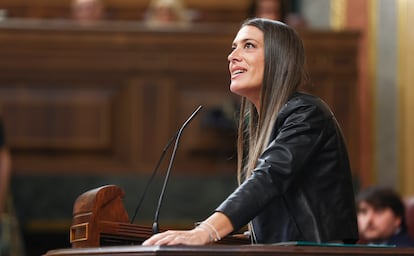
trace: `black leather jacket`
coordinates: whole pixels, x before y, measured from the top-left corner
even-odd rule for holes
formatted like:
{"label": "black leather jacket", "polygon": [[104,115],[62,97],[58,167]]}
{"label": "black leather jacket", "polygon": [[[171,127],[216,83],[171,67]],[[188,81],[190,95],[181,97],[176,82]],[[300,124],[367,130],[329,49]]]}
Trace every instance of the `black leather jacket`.
{"label": "black leather jacket", "polygon": [[231,221],[236,232],[252,220],[253,228],[253,234],[257,243],[272,243],[292,241],[329,242],[343,241],[347,243],[354,243],[358,238],[355,202],[350,167],[346,148],[341,130],[334,116],[327,105],[317,97],[301,93],[295,93],[282,108],[278,115],[269,145],[259,159],[257,165],[251,177],[237,188],[216,210],[225,214]]}

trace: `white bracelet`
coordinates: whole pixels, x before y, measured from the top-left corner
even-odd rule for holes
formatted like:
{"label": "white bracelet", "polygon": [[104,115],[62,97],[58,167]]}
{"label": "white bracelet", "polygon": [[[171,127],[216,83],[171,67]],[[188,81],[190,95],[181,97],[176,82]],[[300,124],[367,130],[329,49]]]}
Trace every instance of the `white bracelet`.
{"label": "white bracelet", "polygon": [[199,225],[197,226],[200,226],[204,224],[208,226],[216,235],[216,239],[215,237],[214,242],[216,242],[220,240],[221,240],[221,238],[216,228],[211,224],[207,222],[203,222],[199,223],[195,223]]}
{"label": "white bracelet", "polygon": [[210,240],[210,242],[211,244],[214,240],[214,238],[210,230],[205,228],[206,227],[203,227],[199,225],[197,225],[196,228],[197,230],[197,228],[203,230],[208,233]]}

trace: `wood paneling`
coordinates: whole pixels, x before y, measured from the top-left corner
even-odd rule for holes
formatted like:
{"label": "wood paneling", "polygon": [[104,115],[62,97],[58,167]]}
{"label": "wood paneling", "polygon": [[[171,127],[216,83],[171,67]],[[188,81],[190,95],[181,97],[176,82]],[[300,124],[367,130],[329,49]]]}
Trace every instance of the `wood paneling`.
{"label": "wood paneling", "polygon": [[113,92],[102,90],[96,90],[90,91],[87,89],[80,91],[76,91],[69,88],[59,88],[53,87],[45,88],[17,87],[8,87],[0,89],[0,101],[3,105],[4,117],[7,119],[13,118],[14,122],[8,122],[7,131],[9,143],[15,147],[23,149],[36,149],[40,148],[53,150],[55,149],[78,150],[86,149],[101,150],[110,148],[111,138],[111,97],[113,97]]}
{"label": "wood paneling", "polygon": [[[222,172],[235,173],[235,139],[233,111],[236,98],[228,91],[229,79],[226,58],[238,25],[217,25],[199,24],[184,30],[149,30],[138,23],[106,23],[91,27],[82,27],[69,23],[54,23],[46,22],[32,23],[11,20],[0,24],[0,102],[5,121],[8,140],[13,152],[15,172],[24,173],[89,172],[150,172],[168,140],[197,106],[204,105],[203,109],[184,131],[174,168],[175,172],[212,174]],[[308,56],[308,67],[314,86],[306,89],[322,97],[333,109],[344,130],[350,152],[352,164],[357,165],[359,160],[358,141],[358,111],[356,83],[356,58],[358,34],[351,32],[301,31]]]}

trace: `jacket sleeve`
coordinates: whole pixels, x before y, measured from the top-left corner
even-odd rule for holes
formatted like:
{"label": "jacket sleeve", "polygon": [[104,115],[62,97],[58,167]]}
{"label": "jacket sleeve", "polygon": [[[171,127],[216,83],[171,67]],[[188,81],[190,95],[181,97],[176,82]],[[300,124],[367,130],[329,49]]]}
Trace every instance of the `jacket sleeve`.
{"label": "jacket sleeve", "polygon": [[321,110],[318,106],[301,102],[296,102],[295,107],[289,106],[285,106],[279,114],[276,122],[274,134],[268,146],[258,160],[257,165],[251,176],[236,189],[216,210],[223,213],[228,216],[232,223],[235,231],[240,229],[256,216],[274,197],[279,196],[287,191],[301,172],[306,171],[306,166],[314,153],[318,151],[327,121],[333,117]]}

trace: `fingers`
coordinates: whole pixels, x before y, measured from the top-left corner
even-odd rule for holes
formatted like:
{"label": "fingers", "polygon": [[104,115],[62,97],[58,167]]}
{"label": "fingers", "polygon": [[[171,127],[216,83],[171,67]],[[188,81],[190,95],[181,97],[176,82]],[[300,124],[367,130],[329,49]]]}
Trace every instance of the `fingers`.
{"label": "fingers", "polygon": [[161,241],[165,240],[164,237],[166,236],[165,231],[164,233],[160,233],[152,236],[148,239],[143,242],[142,245],[146,246],[149,245],[158,245],[159,241]]}
{"label": "fingers", "polygon": [[205,231],[197,229],[198,230],[182,231],[168,231],[154,235],[145,241],[141,244],[145,246],[154,245],[200,245],[208,243],[208,233],[206,236]]}
{"label": "fingers", "polygon": [[145,241],[141,244],[145,246],[150,245],[173,245],[184,244],[185,240],[180,235],[180,231],[168,231],[154,235]]}

